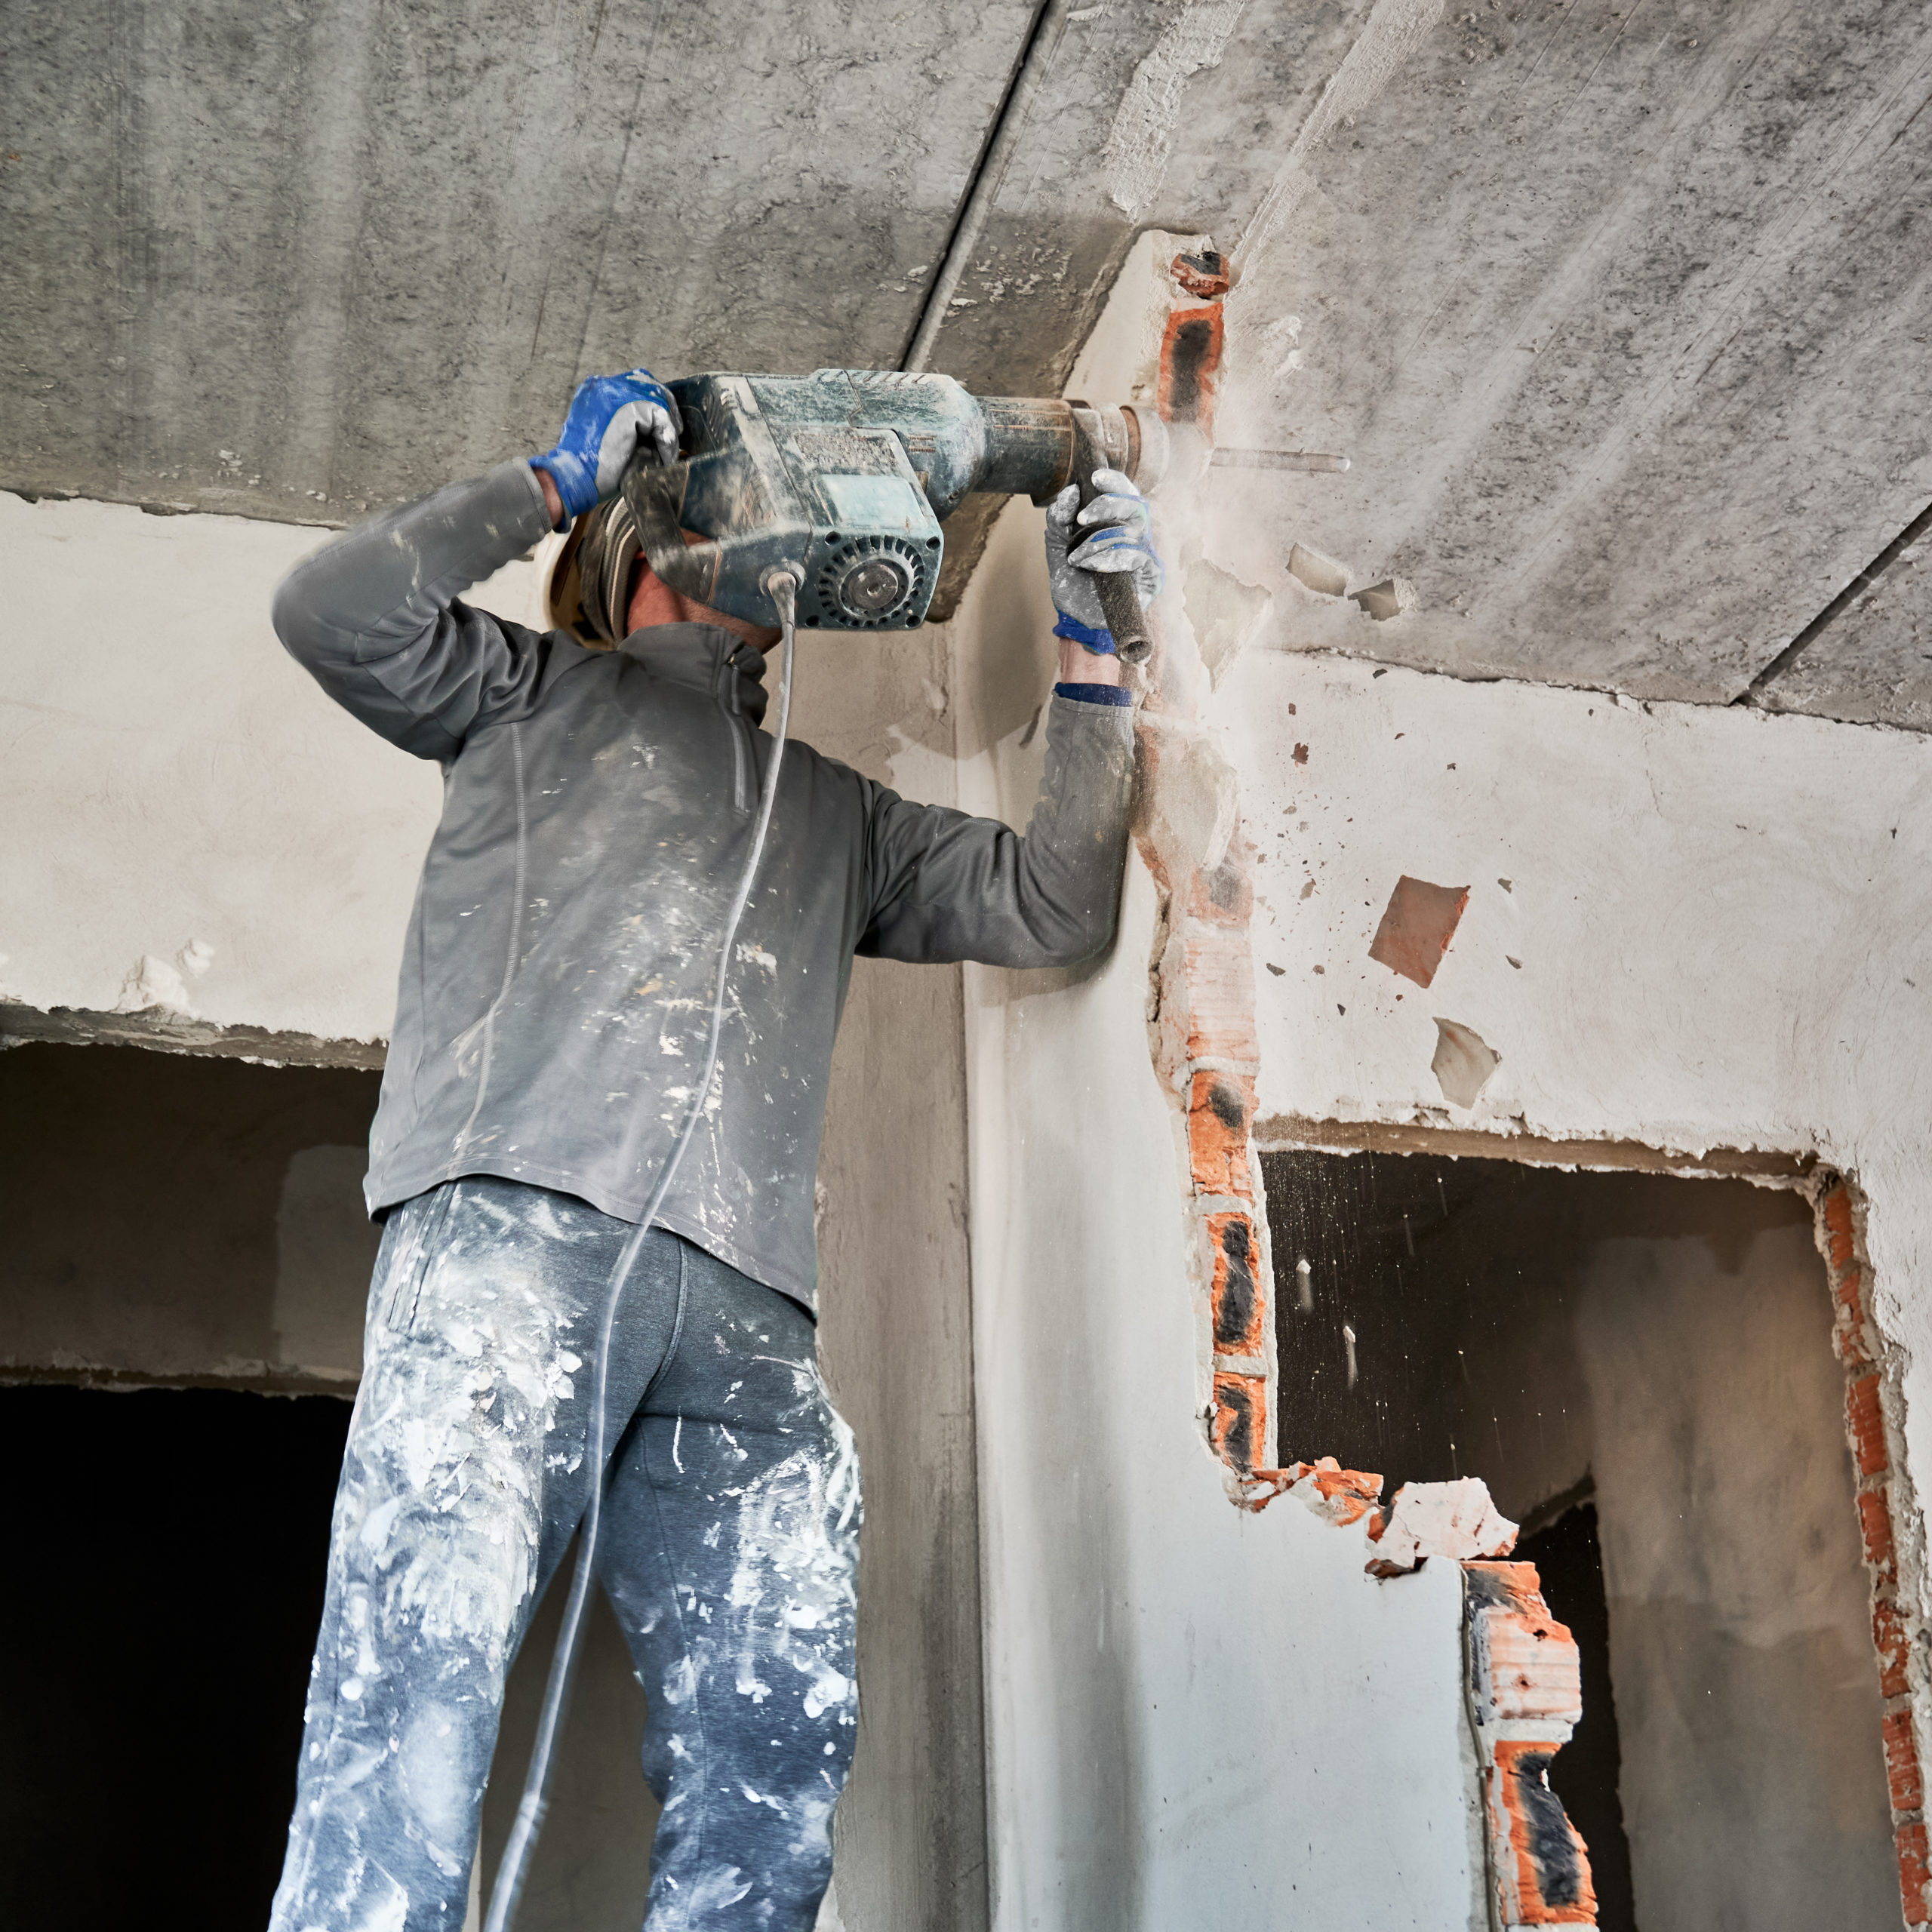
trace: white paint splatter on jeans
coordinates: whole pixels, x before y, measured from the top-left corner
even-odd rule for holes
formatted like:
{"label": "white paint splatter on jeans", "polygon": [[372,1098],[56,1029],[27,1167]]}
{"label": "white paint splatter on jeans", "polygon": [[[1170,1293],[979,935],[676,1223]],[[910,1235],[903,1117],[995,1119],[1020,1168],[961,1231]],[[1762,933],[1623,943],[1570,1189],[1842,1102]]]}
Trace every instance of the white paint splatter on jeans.
{"label": "white paint splatter on jeans", "polygon": [[[325,1616],[312,1678],[295,1814],[271,1932],[413,1932],[460,1925],[506,1676],[541,1591],[560,1561],[587,1499],[585,1353],[625,1226],[570,1197],[482,1176],[440,1186],[391,1214],[371,1288],[365,1369],[337,1501]],[[818,1380],[810,1320],[794,1303],[668,1232],[648,1241],[626,1294],[610,1374],[611,1461],[600,1567],[650,1699],[644,1767],[665,1809],[654,1853],[650,1930],[811,1927],[830,1874],[830,1819],[854,1739],[858,1472],[854,1441]]]}

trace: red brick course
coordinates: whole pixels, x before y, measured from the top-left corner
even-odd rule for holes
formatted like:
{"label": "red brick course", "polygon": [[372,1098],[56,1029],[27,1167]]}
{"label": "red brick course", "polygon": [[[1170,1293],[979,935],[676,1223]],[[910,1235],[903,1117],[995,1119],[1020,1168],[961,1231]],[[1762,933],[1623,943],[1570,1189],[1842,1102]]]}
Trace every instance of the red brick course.
{"label": "red brick course", "polygon": [[1912,1623],[1899,1595],[1899,1562],[1893,1516],[1884,1377],[1868,1303],[1869,1265],[1862,1253],[1854,1192],[1842,1178],[1828,1178],[1817,1202],[1820,1247],[1826,1257],[1833,1304],[1835,1349],[1847,1370],[1847,1432],[1857,1471],[1861,1539],[1872,1588],[1873,1638],[1885,1709],[1881,1724],[1905,1921],[1909,1926],[1932,1924],[1932,1870],[1928,1870],[1923,1772],[1915,1730],[1911,1675]]}

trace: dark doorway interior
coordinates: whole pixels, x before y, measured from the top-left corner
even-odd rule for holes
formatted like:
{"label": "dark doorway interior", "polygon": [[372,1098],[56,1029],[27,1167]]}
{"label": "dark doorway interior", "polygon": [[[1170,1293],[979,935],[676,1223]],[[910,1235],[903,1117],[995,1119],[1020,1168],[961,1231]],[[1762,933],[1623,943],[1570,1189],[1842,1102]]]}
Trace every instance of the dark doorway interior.
{"label": "dark doorway interior", "polygon": [[347,1401],[197,1389],[114,1392],[50,1386],[0,1388],[0,1460],[7,1472],[8,1584],[0,1592],[0,1801],[5,1921],[13,1932],[118,1932],[131,1924],[192,1925],[202,1932],[262,1932],[277,1880],[293,1793],[305,1684],[321,1610],[330,1510],[351,1410]]}
{"label": "dark doorway interior", "polygon": [[1900,1904],[1882,1750],[1881,1702],[1829,1288],[1805,1198],[1739,1181],[1569,1171],[1491,1160],[1292,1152],[1263,1156],[1277,1295],[1281,1461],[1326,1454],[1385,1477],[1389,1496],[1402,1482],[1481,1477],[1503,1512],[1527,1527],[1517,1555],[1537,1564],[1546,1601],[1577,1638],[1583,1667],[1584,1721],[1549,1774],[1590,1847],[1607,1932],[1737,1924],[1767,1932],[1897,1923]]}
{"label": "dark doorway interior", "polygon": [[1514,1556],[1536,1565],[1546,1601],[1562,1605],[1560,1615],[1579,1647],[1583,1715],[1570,1742],[1557,1753],[1546,1774],[1567,1814],[1589,1846],[1599,1932],[1635,1932],[1636,1923],[1629,1848],[1620,1795],[1620,1748],[1611,1671],[1609,1618],[1595,1503],[1580,1496],[1546,1524],[1521,1537]]}

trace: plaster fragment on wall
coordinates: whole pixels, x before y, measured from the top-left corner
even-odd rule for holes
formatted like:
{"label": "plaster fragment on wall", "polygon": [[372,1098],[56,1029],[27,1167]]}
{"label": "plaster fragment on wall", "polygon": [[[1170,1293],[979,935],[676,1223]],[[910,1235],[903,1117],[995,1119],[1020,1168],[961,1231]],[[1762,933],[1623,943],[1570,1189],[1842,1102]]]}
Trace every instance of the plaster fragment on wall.
{"label": "plaster fragment on wall", "polygon": [[1346,565],[1312,547],[1297,542],[1291,548],[1287,566],[1290,574],[1306,586],[1319,594],[1339,598],[1346,594],[1350,573]]}
{"label": "plaster fragment on wall", "polygon": [[1101,153],[1112,201],[1131,219],[1137,219],[1158,190],[1168,168],[1186,81],[1201,69],[1217,66],[1241,13],[1244,0],[1191,0],[1139,65],[1124,91]]}
{"label": "plaster fragment on wall", "polygon": [[1380,622],[1397,617],[1415,605],[1417,598],[1413,584],[1404,577],[1391,577],[1353,593],[1353,599],[1367,615]]}
{"label": "plaster fragment on wall", "polygon": [[1467,1109],[1474,1107],[1502,1057],[1469,1026],[1439,1017],[1435,1020],[1439,1037],[1430,1066],[1446,1098],[1455,1106]]}
{"label": "plaster fragment on wall", "polygon": [[143,955],[129,971],[113,1011],[117,1013],[138,1012],[158,1008],[192,1017],[192,1009],[182,975],[174,965],[155,955]]}
{"label": "plaster fragment on wall", "polygon": [[1249,584],[1203,557],[1188,565],[1184,577],[1184,608],[1212,688],[1217,688],[1224,674],[1255,633],[1272,604],[1272,593],[1264,587]]}
{"label": "plaster fragment on wall", "polygon": [[1312,1462],[1298,1462],[1284,1469],[1255,1472],[1272,1483],[1273,1493],[1291,1495],[1325,1521],[1343,1527],[1364,1520],[1379,1500],[1383,1480],[1380,1474],[1343,1469],[1335,1457],[1326,1455]]}
{"label": "plaster fragment on wall", "polygon": [[1472,1478],[1447,1482],[1405,1484],[1398,1490],[1389,1509],[1376,1512],[1367,1532],[1377,1553],[1365,1567],[1368,1574],[1384,1579],[1413,1573],[1430,1555],[1457,1560],[1506,1556],[1515,1546],[1518,1526],[1498,1512],[1482,1479]]}
{"label": "plaster fragment on wall", "polygon": [[1369,949],[1369,957],[1426,989],[1431,984],[1455,933],[1471,894],[1469,887],[1441,887],[1404,875],[1398,878]]}

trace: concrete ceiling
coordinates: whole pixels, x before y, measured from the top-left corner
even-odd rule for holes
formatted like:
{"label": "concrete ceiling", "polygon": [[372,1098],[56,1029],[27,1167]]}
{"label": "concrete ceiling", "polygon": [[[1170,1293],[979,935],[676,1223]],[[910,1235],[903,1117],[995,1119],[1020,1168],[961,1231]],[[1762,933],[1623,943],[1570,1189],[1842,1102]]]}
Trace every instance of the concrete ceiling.
{"label": "concrete ceiling", "polygon": [[1208,473],[1257,568],[1298,540],[1417,584],[1418,608],[1388,624],[1312,615],[1303,641],[1443,669],[1932,726],[1932,611],[1906,531],[1932,501],[1926,340],[1932,3],[1814,8],[1783,0],[1394,0],[810,4],[369,0],[16,0],[1,81],[8,271],[0,280],[0,485],[284,518],[336,521],[546,442],[579,375],[643,359],[660,372],[901,363],[964,211],[983,218],[929,362],[984,390],[1057,389],[1138,229],[1206,230],[1238,256],[1220,442],[1346,451],[1345,477]]}

